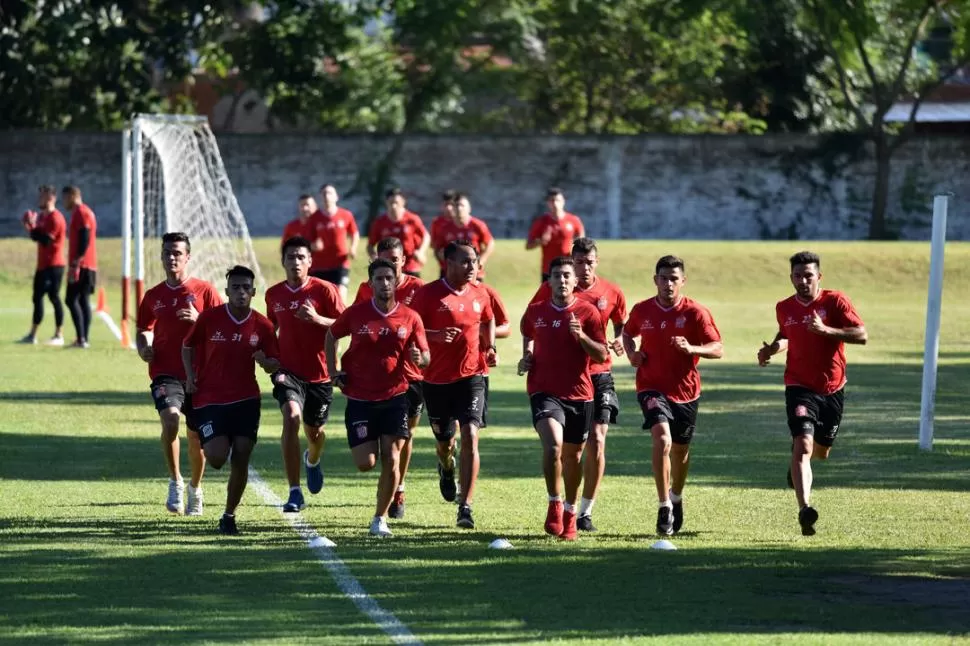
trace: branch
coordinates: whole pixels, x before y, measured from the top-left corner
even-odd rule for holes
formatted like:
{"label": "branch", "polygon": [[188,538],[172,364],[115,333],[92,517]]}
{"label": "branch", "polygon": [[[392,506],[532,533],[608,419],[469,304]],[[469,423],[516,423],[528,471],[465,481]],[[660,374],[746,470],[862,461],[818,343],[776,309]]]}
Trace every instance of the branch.
{"label": "branch", "polygon": [[[823,33],[819,41],[824,49],[829,55],[837,71],[839,87],[850,109],[858,121],[860,129],[870,125],[859,105],[854,99],[850,91],[846,71],[835,49],[831,45],[831,40],[828,35]],[[826,21],[823,12],[817,3],[812,2],[811,5],[815,11],[817,24],[820,32],[824,31],[823,27]]]}
{"label": "branch", "polygon": [[922,33],[931,11],[937,7],[936,0],[927,0],[919,20],[917,24],[908,38],[905,53],[905,57],[898,73],[892,87],[892,97],[898,97],[902,91],[906,73],[913,58],[913,52],[917,41]]}
{"label": "branch", "polygon": [[884,104],[884,96],[882,84],[870,60],[865,47],[865,41],[862,35],[860,34],[855,21],[849,21],[850,26],[850,30],[854,39],[862,61],[868,76],[869,76],[876,105],[881,109]]}
{"label": "branch", "polygon": [[889,149],[891,155],[911,137],[914,131],[916,115],[921,105],[930,94],[952,77],[960,70],[970,64],[970,51],[965,56],[958,60],[947,73],[932,81],[925,83],[914,97],[913,104],[908,119],[901,132],[893,139]]}

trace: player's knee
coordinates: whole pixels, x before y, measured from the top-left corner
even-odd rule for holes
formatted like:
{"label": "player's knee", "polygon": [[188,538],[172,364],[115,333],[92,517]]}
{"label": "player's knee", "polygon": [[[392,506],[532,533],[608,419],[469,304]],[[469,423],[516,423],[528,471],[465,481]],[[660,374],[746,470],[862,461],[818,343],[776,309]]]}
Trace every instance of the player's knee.
{"label": "player's knee", "polygon": [[651,428],[651,432],[654,446],[662,446],[666,452],[669,452],[672,442],[672,437],[669,429],[666,424],[656,424]]}
{"label": "player's knee", "polygon": [[325,439],[326,435],[322,426],[312,426],[305,424],[303,427],[305,435],[310,442],[316,443]]}
{"label": "player's knee", "polygon": [[356,466],[360,472],[367,472],[373,469],[376,465],[376,461],[373,455],[356,460]]}
{"label": "player's knee", "polygon": [[550,442],[543,445],[543,451],[547,458],[550,458],[556,460],[561,460],[563,454],[562,445],[560,444]]}
{"label": "player's knee", "polygon": [[169,441],[174,440],[178,436],[180,416],[177,408],[167,408],[159,412],[159,416],[163,434]]}
{"label": "player's knee", "polygon": [[606,438],[608,427],[606,424],[594,424],[591,431],[588,436],[587,440],[588,446],[590,449],[598,451],[604,449]]}
{"label": "player's knee", "polygon": [[218,470],[222,468],[226,462],[228,457],[227,453],[222,451],[204,447],[204,456],[207,463],[213,468]]}
{"label": "player's knee", "polygon": [[814,451],[814,439],[812,435],[808,433],[798,435],[798,436],[793,439],[792,452],[794,457],[801,458],[806,458],[812,455]]}

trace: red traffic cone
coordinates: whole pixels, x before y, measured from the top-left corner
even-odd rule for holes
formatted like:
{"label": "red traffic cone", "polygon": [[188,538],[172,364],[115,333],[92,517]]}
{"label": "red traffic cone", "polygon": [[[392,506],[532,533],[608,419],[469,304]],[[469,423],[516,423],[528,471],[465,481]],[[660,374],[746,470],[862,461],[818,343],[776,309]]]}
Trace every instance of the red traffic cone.
{"label": "red traffic cone", "polygon": [[100,287],[98,293],[97,304],[96,309],[96,313],[104,312],[108,311],[106,304],[106,300],[104,287]]}

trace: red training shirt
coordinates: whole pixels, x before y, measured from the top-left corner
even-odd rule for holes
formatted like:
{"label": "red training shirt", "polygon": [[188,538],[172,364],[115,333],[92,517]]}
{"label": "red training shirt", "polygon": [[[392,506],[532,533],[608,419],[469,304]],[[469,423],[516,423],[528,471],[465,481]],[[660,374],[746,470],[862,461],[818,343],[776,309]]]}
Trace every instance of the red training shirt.
{"label": "red training shirt", "polygon": [[823,322],[830,327],[843,328],[863,326],[863,322],[846,295],[835,290],[821,290],[816,299],[809,303],[804,303],[794,295],[776,304],[776,316],[781,334],[789,340],[784,380],[785,386],[800,386],[822,395],[832,394],[843,388],[846,382],[845,370],[846,364],[844,345],[842,341],[818,335],[810,331],[808,327],[814,314],[818,313]]}
{"label": "red training shirt", "polygon": [[488,293],[479,285],[468,284],[460,291],[455,291],[443,278],[423,286],[415,296],[412,307],[421,317],[427,330],[441,330],[448,327],[460,328],[461,332],[449,344],[442,341],[429,342],[431,347],[431,359],[424,371],[425,381],[434,384],[447,384],[482,373],[480,355],[481,348],[480,337],[480,324],[494,318]]}
{"label": "red training shirt", "polygon": [[[468,241],[480,256],[487,245],[494,239],[485,222],[472,216],[465,224],[460,224],[452,218],[448,218],[435,228],[433,226],[432,241],[432,248],[437,249],[443,249],[451,242],[457,240]],[[446,266],[446,261],[442,258],[439,262],[442,271]]]}
{"label": "red training shirt", "polygon": [[[573,293],[579,298],[593,305],[598,311],[601,318],[604,334],[606,334],[608,323],[612,321],[616,325],[623,325],[627,318],[626,301],[621,289],[616,285],[600,277],[595,277],[594,283],[588,288],[582,289],[578,284]],[[552,293],[548,282],[543,282],[529,304],[547,301],[551,299]],[[593,363],[590,368],[591,374],[610,373],[612,366],[612,359],[608,354],[607,361],[599,363]]]}
{"label": "red training shirt", "polygon": [[350,266],[350,239],[359,232],[354,216],[349,210],[339,207],[332,216],[319,209],[310,216],[309,233],[308,239],[312,242],[318,239],[323,242],[323,250],[312,252],[312,270],[317,271],[338,269]]}
{"label": "red training shirt", "polygon": [[[395,291],[395,301],[410,307],[416,293],[425,283],[419,278],[406,274],[402,274],[401,279]],[[372,300],[374,292],[368,282],[364,281],[359,286],[354,302],[355,304]],[[422,371],[407,357],[405,371],[408,381],[423,381]]]}
{"label": "red training shirt", "polygon": [[520,330],[523,337],[533,340],[533,365],[527,376],[527,392],[531,396],[540,392],[562,399],[574,401],[591,401],[595,397],[590,370],[591,358],[569,331],[570,320],[574,315],[580,322],[584,333],[596,342],[606,343],[599,312],[588,303],[575,297],[572,303],[561,309],[550,300],[529,305],[521,320]]}
{"label": "red training shirt", "polygon": [[542,247],[542,273],[549,274],[551,261],[558,257],[571,255],[573,240],[582,236],[584,229],[582,222],[575,214],[565,212],[561,220],[551,213],[546,213],[539,217],[532,225],[528,234],[528,241],[539,241],[546,230],[551,230],[552,237],[547,244]]}
{"label": "red training shirt", "polygon": [[315,237],[313,230],[310,225],[309,218],[306,223],[300,218],[296,218],[287,223],[284,228],[280,244],[281,248],[285,242],[291,238],[296,237],[304,237],[312,243]]}
{"label": "red training shirt", "polygon": [[292,288],[285,280],[269,288],[265,295],[267,316],[278,331],[281,368],[309,383],[326,382],[330,380],[326,365],[325,350],[326,328],[297,317],[297,312],[304,302],[308,302],[320,316],[336,319],[345,309],[341,296],[335,285],[310,276],[301,287]]}
{"label": "red training shirt", "polygon": [[54,267],[65,267],[64,254],[64,247],[66,228],[66,223],[64,217],[58,210],[55,209],[49,213],[39,212],[33,228],[51,237],[52,242],[47,245],[37,243],[37,263],[36,267],[38,271]]}
{"label": "red training shirt", "polygon": [[[439,214],[432,222],[430,229],[431,247],[436,252],[443,249],[444,245],[441,242],[443,238],[442,231],[447,222],[451,221],[452,217],[447,214]],[[446,264],[442,258],[439,262],[442,271],[444,271]]]}
{"label": "red training shirt", "polygon": [[[69,243],[69,252],[68,256],[70,264],[77,262],[78,268],[97,271],[96,234],[96,218],[94,213],[86,204],[81,204],[72,212],[70,224]],[[89,240],[87,248],[83,256],[78,259],[78,250],[80,230],[85,228],[89,230]]]}
{"label": "red training shirt", "polygon": [[347,374],[343,392],[348,398],[366,401],[384,401],[407,391],[409,381],[406,374],[406,366],[409,362],[409,349],[413,343],[422,351],[429,349],[423,324],[417,313],[399,302],[387,313],[381,312],[372,300],[352,304],[337,320],[331,328],[331,334],[337,339],[351,335],[350,345],[341,358],[342,370]]}
{"label": "red training shirt", "polygon": [[181,351],[183,340],[194,324],[178,319],[177,311],[191,306],[200,312],[221,305],[222,301],[215,287],[206,281],[194,278],[189,278],[181,284],[174,287],[163,281],[146,292],[138,308],[136,324],[138,331],[150,331],[154,333],[152,344],[154,358],[149,364],[149,375],[153,380],[159,376],[164,375],[184,381],[186,377],[181,357]]}
{"label": "red training shirt", "polygon": [[[509,323],[509,318],[505,307],[497,291],[490,284],[479,282],[478,284],[485,290],[488,295],[494,316],[496,328]],[[483,375],[489,375],[489,367],[487,364],[487,339],[482,338],[479,342],[483,345],[481,347],[480,357],[481,367]]]}
{"label": "red training shirt", "polygon": [[400,221],[394,221],[386,212],[375,219],[370,228],[369,235],[369,245],[375,247],[383,238],[394,237],[401,241],[405,257],[404,271],[416,272],[421,269],[421,265],[414,256],[415,252],[420,246],[426,234],[426,230],[419,216],[413,212],[405,211]]}
{"label": "red training shirt", "polygon": [[261,349],[269,359],[280,356],[273,324],[263,315],[252,309],[243,320],[236,320],[229,311],[229,305],[204,310],[183,341],[183,346],[194,348],[198,366],[196,378],[197,391],[193,396],[193,408],[199,408],[210,405],[228,404],[259,397],[260,392],[256,377],[256,366],[252,354]]}
{"label": "red training shirt", "polygon": [[678,303],[669,309],[662,307],[655,297],[636,303],[623,330],[629,337],[640,338],[639,350],[647,356],[644,362],[636,371],[636,392],[658,391],[674,402],[681,403],[691,402],[699,398],[701,391],[701,381],[697,366],[700,357],[685,355],[672,345],[671,339],[676,336],[684,336],[691,345],[701,345],[722,340],[720,334],[708,309],[690,298],[682,297]]}

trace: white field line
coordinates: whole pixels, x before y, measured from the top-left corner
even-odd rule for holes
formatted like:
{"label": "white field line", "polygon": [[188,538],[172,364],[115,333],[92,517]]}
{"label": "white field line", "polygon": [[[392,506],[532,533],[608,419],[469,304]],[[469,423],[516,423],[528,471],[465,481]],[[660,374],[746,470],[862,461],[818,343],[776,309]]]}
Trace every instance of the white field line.
{"label": "white field line", "polygon": [[353,602],[358,609],[369,617],[394,643],[419,645],[423,643],[394,615],[384,609],[370,596],[333,549],[333,543],[321,535],[303,518],[302,514],[282,514],[283,500],[272,491],[254,468],[250,466],[249,473],[249,483],[267,504],[277,507],[286,522],[306,541],[309,548],[328,571],[342,593]]}

